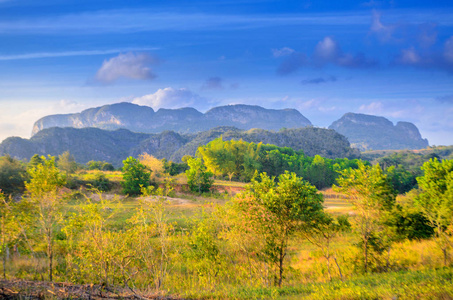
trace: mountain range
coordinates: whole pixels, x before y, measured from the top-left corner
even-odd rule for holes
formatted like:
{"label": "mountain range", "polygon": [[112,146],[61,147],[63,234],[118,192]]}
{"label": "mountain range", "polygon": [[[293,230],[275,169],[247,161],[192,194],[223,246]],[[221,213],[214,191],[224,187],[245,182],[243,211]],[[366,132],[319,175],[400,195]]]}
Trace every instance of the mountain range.
{"label": "mountain range", "polygon": [[79,113],[62,115],[49,115],[35,122],[31,139],[12,137],[6,139],[0,145],[0,155],[7,154],[20,159],[28,159],[35,153],[57,155],[69,150],[81,164],[90,160],[105,160],[119,166],[124,158],[130,155],[134,156],[146,152],[157,157],[178,161],[185,155],[194,155],[198,146],[203,145],[222,135],[224,139],[240,139],[256,143],[261,142],[302,150],[308,155],[313,156],[317,154],[328,158],[345,157],[359,157],[359,150],[353,150],[351,146],[361,150],[398,149],[420,149],[428,147],[428,141],[422,138],[416,126],[407,122],[399,122],[395,125],[384,117],[352,113],[348,113],[330,125],[329,129],[315,128],[310,121],[295,109],[278,110],[248,105],[232,105],[216,107],[203,114],[193,108],[169,109],[160,109],[155,111],[150,107],[127,103],[118,103],[85,110]]}
{"label": "mountain range", "polygon": [[87,109],[79,113],[59,115],[50,115],[42,118],[35,122],[32,132],[33,135],[44,129],[54,127],[69,127],[80,128],[93,127],[102,129],[113,130],[123,128],[136,132],[147,133],[158,133],[169,130],[181,133],[194,133],[208,130],[220,126],[230,126],[246,130],[254,128],[259,128],[269,130],[278,130],[282,128],[299,128],[313,125],[310,121],[295,109],[285,109],[281,110],[267,109],[258,106],[240,105],[219,106],[211,109],[204,114],[193,108],[167,109],[160,109],[156,112],[150,107],[125,102]]}

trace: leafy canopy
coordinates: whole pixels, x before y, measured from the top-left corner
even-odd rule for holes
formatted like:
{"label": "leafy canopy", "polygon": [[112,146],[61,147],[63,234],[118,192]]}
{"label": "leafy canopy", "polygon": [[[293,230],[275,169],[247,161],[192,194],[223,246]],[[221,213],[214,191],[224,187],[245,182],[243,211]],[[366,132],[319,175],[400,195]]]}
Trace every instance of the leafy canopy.
{"label": "leafy canopy", "polygon": [[142,187],[148,187],[150,183],[150,178],[151,172],[142,164],[136,159],[132,157],[128,157],[127,159],[123,161],[124,165],[122,169],[123,175],[123,180],[122,184],[123,188],[123,193],[131,195],[140,195]]}

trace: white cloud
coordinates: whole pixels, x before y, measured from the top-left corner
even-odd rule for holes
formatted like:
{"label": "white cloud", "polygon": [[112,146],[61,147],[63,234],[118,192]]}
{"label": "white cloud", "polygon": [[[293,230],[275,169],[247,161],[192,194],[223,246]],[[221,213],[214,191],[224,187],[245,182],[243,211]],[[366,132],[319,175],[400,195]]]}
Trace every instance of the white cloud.
{"label": "white cloud", "polygon": [[149,66],[149,65],[158,61],[149,55],[144,53],[136,54],[130,52],[125,54],[121,54],[108,60],[104,61],[101,67],[97,72],[95,79],[100,82],[109,83],[113,82],[121,78],[126,78],[140,80],[152,79],[156,77]]}
{"label": "white cloud", "polygon": [[313,57],[314,63],[318,65],[322,66],[329,63],[335,64],[339,66],[350,68],[368,68],[377,65],[377,62],[364,56],[362,53],[352,54],[348,53],[344,53],[338,43],[331,37],[327,36],[316,45]]}
{"label": "white cloud", "polygon": [[322,60],[323,62],[336,60],[340,52],[339,47],[336,41],[335,41],[330,37],[325,37],[324,39],[319,42],[316,46],[314,56],[315,54],[315,58]]}
{"label": "white cloud", "polygon": [[156,110],[160,108],[178,108],[192,106],[201,109],[207,108],[208,101],[204,98],[196,94],[185,88],[176,89],[171,87],[166,88],[157,90],[155,93],[146,95],[133,99],[132,103],[149,106]]}
{"label": "white cloud", "polygon": [[271,50],[273,54],[274,57],[278,57],[287,56],[295,52],[295,50],[291,48],[287,47],[284,47],[280,49],[273,49]]}

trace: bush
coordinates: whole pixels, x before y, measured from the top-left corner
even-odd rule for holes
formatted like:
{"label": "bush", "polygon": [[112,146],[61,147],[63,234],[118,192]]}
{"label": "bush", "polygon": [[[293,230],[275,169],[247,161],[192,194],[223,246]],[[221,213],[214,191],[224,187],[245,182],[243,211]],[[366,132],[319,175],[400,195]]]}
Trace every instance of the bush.
{"label": "bush", "polygon": [[124,166],[123,167],[123,180],[122,184],[123,188],[123,193],[131,195],[138,195],[141,193],[141,189],[149,186],[150,182],[150,178],[151,172],[147,170],[147,168],[136,159],[132,157],[128,157],[127,159],[123,161]]}
{"label": "bush", "polygon": [[96,174],[95,178],[92,184],[92,187],[102,192],[104,192],[109,191],[112,187],[112,185],[108,178],[102,173],[98,173],[100,174]]}

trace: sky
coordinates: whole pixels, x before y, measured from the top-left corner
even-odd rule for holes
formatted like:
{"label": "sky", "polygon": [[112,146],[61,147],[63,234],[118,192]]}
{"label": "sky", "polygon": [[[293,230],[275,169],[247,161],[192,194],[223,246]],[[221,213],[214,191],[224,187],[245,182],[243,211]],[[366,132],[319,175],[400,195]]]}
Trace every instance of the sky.
{"label": "sky", "polygon": [[316,126],[326,127],[349,111],[386,117],[393,122],[406,121],[414,123],[431,145],[453,145],[453,2],[449,0],[438,1],[390,0],[338,1],[316,0],[190,0],[131,0],[127,1],[111,0],[0,0],[0,141],[10,136],[30,137],[34,122],[45,115],[72,113],[111,103],[128,102],[150,106],[154,109],[165,108],[193,107],[204,112],[215,106],[241,103],[277,109],[296,108]]}

